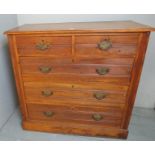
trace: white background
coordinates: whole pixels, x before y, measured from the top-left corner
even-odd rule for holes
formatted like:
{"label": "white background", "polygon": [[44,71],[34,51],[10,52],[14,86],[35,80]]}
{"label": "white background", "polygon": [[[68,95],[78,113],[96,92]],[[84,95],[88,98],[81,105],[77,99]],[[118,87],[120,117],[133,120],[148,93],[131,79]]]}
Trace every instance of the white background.
{"label": "white background", "polygon": [[[133,14],[138,13],[142,14],[155,13],[155,7],[154,0],[140,1],[142,0],[80,0],[46,0],[42,1],[36,0],[4,0],[0,0],[0,13],[14,14],[29,13],[33,14],[40,13],[40,14],[49,13],[49,14],[56,13],[60,14],[71,13],[69,14],[76,13],[78,14],[83,13],[97,13],[102,14],[121,13],[122,15],[115,15],[121,17],[129,16],[133,18],[140,15],[124,15],[129,13]],[[111,155],[115,154],[122,155],[126,154],[128,155],[135,154],[139,154],[143,155],[150,154],[148,155],[154,154],[154,142],[125,142],[127,141],[119,142],[74,142],[68,142],[63,142],[4,142],[0,142],[0,148],[1,154],[5,154],[7,155],[14,154],[19,155],[24,154],[22,155],[35,154],[39,155],[46,154],[55,154],[72,155],[74,154],[81,155],[79,154],[100,155],[106,154]],[[153,91],[155,89],[152,89],[155,84],[154,77],[154,49],[155,49],[153,44],[154,40],[154,34],[152,37],[147,54],[141,84],[148,87],[143,89],[146,91]],[[150,24],[154,25],[154,19],[149,19]],[[153,92],[152,92],[153,96],[151,97],[151,104],[154,104]],[[149,85],[146,84],[144,85],[145,81],[151,83],[151,90]],[[26,17],[32,17],[25,15],[24,19],[26,22]],[[18,15],[18,18],[22,17],[24,15]],[[36,21],[42,16],[39,15]],[[148,71],[145,66],[149,67]],[[141,94],[142,89],[138,92]],[[150,99],[146,99],[147,103]],[[145,21],[148,21],[147,19],[145,17]],[[3,24],[3,21],[0,23]],[[151,82],[148,80],[151,79]],[[9,19],[12,20],[12,18]]]}
{"label": "white background", "polygon": [[17,20],[16,15],[0,15],[0,129],[8,119],[15,109],[17,104],[16,93],[15,86],[15,82],[13,77],[12,68],[11,62],[9,54],[7,41],[3,33],[8,29],[17,26]]}

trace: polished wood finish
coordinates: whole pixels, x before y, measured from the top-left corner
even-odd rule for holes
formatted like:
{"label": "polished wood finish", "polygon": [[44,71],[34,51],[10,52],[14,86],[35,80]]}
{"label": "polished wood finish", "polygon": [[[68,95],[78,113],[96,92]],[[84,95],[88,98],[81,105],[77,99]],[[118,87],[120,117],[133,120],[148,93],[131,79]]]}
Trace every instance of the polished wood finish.
{"label": "polished wood finish", "polygon": [[13,67],[22,115],[23,119],[22,124],[24,129],[30,130],[87,135],[96,136],[107,136],[121,138],[126,138],[128,134],[128,127],[140,78],[148,41],[150,32],[155,29],[144,25],[129,21],[122,21],[118,22],[67,23],[25,25],[5,32],[8,36]]}
{"label": "polished wood finish", "polygon": [[[121,77],[123,76],[130,77],[131,67],[130,65],[126,65],[104,64],[62,64],[56,64],[50,61],[51,60],[50,58],[46,59],[38,58],[21,58],[20,61],[22,73],[24,75],[29,75],[29,74],[33,76],[36,75],[42,75],[46,73],[48,73],[47,76],[51,76],[57,74],[61,75],[68,74],[77,75],[75,74],[85,75],[89,75],[96,76],[100,77],[99,71],[98,73],[97,71],[98,69],[107,68],[109,71],[103,76],[106,77]],[[44,72],[40,69],[45,68],[51,69],[47,72]]]}
{"label": "polished wood finish", "polygon": [[[127,91],[112,91],[104,89],[102,91],[101,89],[97,90],[80,89],[61,87],[50,87],[49,85],[42,83],[42,85],[41,86],[35,85],[29,86],[25,86],[25,93],[26,101],[28,102],[44,104],[53,104],[51,105],[60,104],[66,104],[66,103],[73,106],[74,104],[81,105],[88,105],[100,106],[102,107],[103,105],[114,106],[120,106],[120,104],[125,104],[126,97],[127,93]],[[101,99],[99,99],[95,96],[98,94],[104,95],[105,96]]]}
{"label": "polished wood finish", "polygon": [[[98,58],[103,58],[122,57],[134,57],[136,52],[137,45],[138,45],[137,43],[139,35],[138,33],[129,34],[127,33],[119,34],[118,32],[117,34],[113,33],[112,34],[96,35],[91,36],[89,35],[81,36],[77,36],[75,40],[75,50],[77,60],[79,58],[85,57],[86,58],[91,58],[93,55],[93,59]],[[103,50],[99,48],[99,44],[105,40],[110,40],[111,44],[111,48],[110,48],[107,50]]]}
{"label": "polished wood finish", "polygon": [[155,29],[155,28],[141,24],[131,21],[108,21],[106,22],[80,22],[62,23],[56,23],[48,24],[50,23],[44,24],[28,24],[18,27],[15,28],[6,32],[6,34],[33,34],[31,33],[40,34],[38,35],[43,34],[47,33],[47,34],[51,33],[53,34],[58,33],[62,34],[63,33],[68,34],[68,32],[77,33],[89,33],[100,32],[98,33],[105,32],[143,32],[154,31]]}
{"label": "polished wood finish", "polygon": [[[47,56],[47,55],[55,57],[71,57],[71,37],[64,37],[58,36],[60,37],[52,36],[54,37],[46,36],[48,37],[36,36],[33,37],[29,36],[17,36],[16,39],[17,47],[19,54],[19,55],[24,56]],[[37,46],[41,44],[43,44],[49,46],[46,49],[42,50],[43,49],[38,49]],[[58,53],[60,54],[57,54]]]}
{"label": "polished wood finish", "polygon": [[[29,119],[32,120],[51,121],[49,122],[53,123],[53,121],[62,121],[62,122],[66,121],[66,123],[69,122],[76,122],[84,124],[92,124],[101,125],[109,127],[120,127],[121,123],[122,115],[121,108],[111,108],[113,107],[107,108],[107,107],[99,109],[89,108],[82,108],[74,107],[74,108],[67,106],[60,106],[54,105],[56,106],[48,105],[44,105],[28,104],[27,107],[28,107],[29,115]],[[93,118],[94,114],[98,114],[102,116],[103,117],[99,120],[98,121]],[[54,113],[52,114],[54,115],[50,115],[50,112]],[[48,112],[49,114],[46,113]]]}

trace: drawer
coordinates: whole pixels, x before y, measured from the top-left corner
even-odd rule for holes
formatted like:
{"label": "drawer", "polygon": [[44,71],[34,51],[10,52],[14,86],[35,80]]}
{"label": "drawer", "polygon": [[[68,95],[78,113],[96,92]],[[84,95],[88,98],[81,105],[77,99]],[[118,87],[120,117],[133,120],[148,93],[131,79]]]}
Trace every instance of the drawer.
{"label": "drawer", "polygon": [[[108,78],[102,81],[98,82],[93,82],[88,78],[80,80],[79,81],[72,78],[72,76],[70,77],[67,76],[66,78],[62,80],[61,77],[55,79],[51,78],[46,80],[46,79],[43,80],[39,78],[33,77],[34,78],[26,77],[25,76],[23,77],[25,81],[23,83],[25,88],[26,87],[40,87],[44,86],[48,88],[58,88],[75,89],[94,90],[98,90],[119,91],[126,91],[124,92],[128,91],[129,83],[127,85],[127,81],[124,81],[127,79],[120,78],[115,80],[111,78]],[[117,81],[120,80],[119,82]],[[77,78],[78,80],[78,77]]]}
{"label": "drawer", "polygon": [[79,107],[73,106],[75,107],[63,106],[57,106],[45,105],[27,104],[28,112],[28,116],[30,120],[34,120],[47,121],[53,123],[56,121],[73,122],[91,124],[101,125],[105,126],[109,126],[120,127],[122,118],[122,110],[119,108],[111,108],[107,107],[98,109],[94,109],[86,107]]}
{"label": "drawer", "polygon": [[49,85],[42,83],[43,84],[38,86],[38,85],[34,83],[34,85],[26,85],[24,89],[25,93],[25,97],[26,101],[32,103],[49,104],[58,105],[56,104],[73,105],[79,105],[106,106],[106,105],[111,106],[120,106],[120,104],[125,104],[126,100],[127,91],[110,91],[103,88],[104,89],[99,90],[79,89],[74,88],[56,87],[49,87]]}
{"label": "drawer", "polygon": [[24,56],[45,56],[49,55],[55,57],[63,57],[63,58],[67,57],[71,57],[71,51],[72,47],[71,42],[71,37],[67,37],[55,36],[57,37],[51,36],[32,36],[26,35],[24,36],[16,36],[16,43],[19,55]]}
{"label": "drawer", "polygon": [[32,85],[36,84],[38,85],[43,84],[41,83],[47,84],[52,87],[56,86],[57,87],[59,86],[68,88],[87,89],[104,89],[120,91],[127,91],[130,83],[130,78],[124,77],[104,77],[97,77],[87,76],[83,76],[75,75],[77,76],[70,75],[66,75],[60,76],[62,75],[56,75],[50,76],[50,77],[45,75],[41,76],[28,75],[23,75],[22,78],[24,82],[24,85]]}
{"label": "drawer", "polygon": [[99,58],[103,58],[122,57],[135,57],[135,54],[137,49],[139,34],[134,34],[134,32],[131,36],[131,34],[127,34],[109,35],[88,36],[77,36],[75,40],[75,51],[76,59],[87,58],[94,58],[92,59]]}
{"label": "drawer", "polygon": [[98,77],[130,77],[131,70],[131,66],[129,65],[123,65],[105,64],[72,64],[67,63],[65,64],[58,64],[51,62],[54,61],[48,58],[43,59],[41,58],[21,58],[20,61],[21,68],[22,72],[22,74],[29,74],[33,75],[35,74],[39,75],[46,74],[47,76],[51,76],[57,74],[61,75],[62,76],[65,74],[87,75],[92,75],[92,77],[93,79],[93,76]]}

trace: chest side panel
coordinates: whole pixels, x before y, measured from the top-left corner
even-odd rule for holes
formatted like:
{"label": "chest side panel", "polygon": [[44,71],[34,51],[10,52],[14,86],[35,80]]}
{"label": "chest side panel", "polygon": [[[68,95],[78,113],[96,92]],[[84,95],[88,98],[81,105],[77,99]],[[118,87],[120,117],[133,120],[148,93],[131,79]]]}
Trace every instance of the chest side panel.
{"label": "chest side panel", "polygon": [[134,65],[133,63],[133,68],[131,74],[131,83],[129,89],[127,100],[127,102],[124,115],[124,121],[122,123],[122,127],[126,129],[128,128],[129,122],[131,117],[132,111],[134,104],[138,87],[142,70],[143,65],[147,48],[148,43],[149,39],[150,32],[145,32],[147,33],[141,33],[139,40],[138,47],[136,55]]}

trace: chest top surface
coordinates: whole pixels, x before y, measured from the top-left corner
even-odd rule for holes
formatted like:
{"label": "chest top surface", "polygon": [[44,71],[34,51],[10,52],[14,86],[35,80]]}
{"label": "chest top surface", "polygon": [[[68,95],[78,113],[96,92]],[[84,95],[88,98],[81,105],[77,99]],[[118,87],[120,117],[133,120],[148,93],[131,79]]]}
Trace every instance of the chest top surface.
{"label": "chest top surface", "polygon": [[58,33],[63,33],[82,32],[140,32],[155,31],[155,28],[145,25],[137,23],[133,21],[107,21],[103,22],[74,22],[60,23],[56,23],[38,24],[26,24],[12,29],[4,33],[7,34],[15,34],[26,33],[24,34],[31,33],[53,33],[51,32]]}

